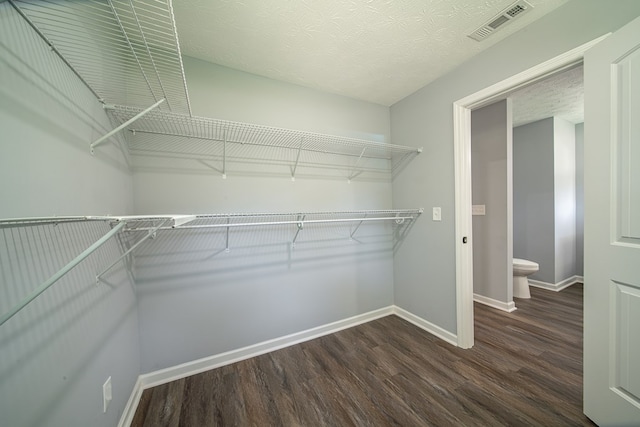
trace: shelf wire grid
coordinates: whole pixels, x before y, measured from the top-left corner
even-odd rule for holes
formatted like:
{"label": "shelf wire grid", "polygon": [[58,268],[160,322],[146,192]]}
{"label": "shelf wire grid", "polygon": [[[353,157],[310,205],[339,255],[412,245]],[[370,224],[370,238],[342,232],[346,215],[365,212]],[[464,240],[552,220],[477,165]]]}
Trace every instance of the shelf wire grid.
{"label": "shelf wire grid", "polygon": [[[266,226],[295,225],[299,224],[303,226],[310,224],[341,224],[387,220],[402,224],[406,221],[414,220],[422,213],[422,209],[398,209],[394,210],[370,210],[348,211],[303,212],[287,213],[230,213],[208,214],[195,214],[191,220],[180,225],[169,225],[160,229],[170,229],[183,230],[205,228],[236,228]],[[125,231],[148,231],[152,226],[152,222],[158,219],[158,217],[136,216],[132,217],[122,217],[117,220],[128,222]]]}
{"label": "shelf wire grid", "polygon": [[164,98],[166,102],[159,107],[168,111],[191,114],[190,105],[171,1],[135,0],[8,0],[76,73],[102,102],[140,106],[148,106]]}
{"label": "shelf wire grid", "polygon": [[[290,165],[295,168],[296,164],[330,164],[355,171],[365,169],[392,172],[422,151],[417,148],[345,137],[238,122],[184,115],[154,109],[127,127],[131,134],[127,136],[129,150],[131,154],[154,154],[170,156],[189,156],[219,160],[278,162]],[[120,125],[142,111],[140,108],[118,105],[108,105],[106,110],[115,124]],[[343,160],[335,160],[338,155]]]}

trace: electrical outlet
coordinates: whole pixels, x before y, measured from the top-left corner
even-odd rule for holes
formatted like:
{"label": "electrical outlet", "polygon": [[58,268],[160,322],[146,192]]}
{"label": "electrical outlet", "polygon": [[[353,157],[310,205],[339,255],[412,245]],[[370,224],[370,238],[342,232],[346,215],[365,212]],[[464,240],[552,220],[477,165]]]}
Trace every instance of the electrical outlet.
{"label": "electrical outlet", "polygon": [[103,412],[106,413],[108,406],[112,399],[112,391],[111,376],[109,376],[106,381],[103,385]]}

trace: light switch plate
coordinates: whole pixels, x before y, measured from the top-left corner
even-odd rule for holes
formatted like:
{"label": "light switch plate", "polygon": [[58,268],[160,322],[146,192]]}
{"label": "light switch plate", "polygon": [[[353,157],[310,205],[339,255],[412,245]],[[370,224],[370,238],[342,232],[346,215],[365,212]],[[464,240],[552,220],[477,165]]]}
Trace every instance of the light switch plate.
{"label": "light switch plate", "polygon": [[484,204],[482,205],[472,205],[472,215],[485,215],[485,206]]}
{"label": "light switch plate", "polygon": [[433,212],[432,217],[433,221],[441,221],[441,207],[433,207]]}

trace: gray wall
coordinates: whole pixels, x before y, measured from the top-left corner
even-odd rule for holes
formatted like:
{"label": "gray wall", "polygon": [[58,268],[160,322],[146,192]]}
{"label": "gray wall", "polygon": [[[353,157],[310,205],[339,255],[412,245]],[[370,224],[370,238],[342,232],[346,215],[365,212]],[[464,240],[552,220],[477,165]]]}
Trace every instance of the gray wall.
{"label": "gray wall", "polygon": [[555,279],[554,284],[576,275],[576,179],[575,125],[562,119],[554,117],[554,198],[555,220]]}
{"label": "gray wall", "polygon": [[530,278],[553,284],[558,283],[577,274],[576,269],[576,179],[575,126],[567,121],[557,118],[550,118],[514,128],[513,133],[514,149],[513,153],[514,211],[514,257],[530,260],[538,263],[541,269]]}
{"label": "gray wall", "polygon": [[[116,424],[133,388],[140,367],[137,315],[134,289],[121,264],[105,277],[109,283],[95,284],[95,273],[121,253],[118,240],[112,239],[23,310],[0,327],[0,426],[112,426]],[[129,213],[133,211],[132,179],[121,151],[111,144],[100,147],[95,157],[89,154],[89,143],[112,127],[95,98],[6,3],[0,3],[0,146],[0,218],[84,214]],[[110,229],[106,223],[0,228],[0,312],[5,313],[22,298]],[[102,408],[102,385],[108,376],[112,376],[113,400],[105,415]]]}
{"label": "gray wall", "polygon": [[[359,228],[355,241],[348,240],[350,226],[307,227],[300,234],[292,251],[289,246],[296,227],[236,230],[230,234],[230,253],[224,253],[225,237],[222,233],[165,232],[139,250],[136,257],[136,276],[138,288],[143,371],[147,372],[264,341],[391,305],[393,301],[393,241],[390,224],[369,224]],[[180,167],[150,160],[134,158],[135,213],[173,212],[196,213],[331,211],[391,208],[391,178],[347,181],[345,175],[322,178],[302,167],[292,183],[287,167],[274,165],[255,173],[239,162],[228,165],[228,178],[222,179],[219,172],[200,170],[197,162],[183,162]],[[186,76],[195,115],[378,140],[389,142],[389,111],[386,107],[319,92],[237,71],[185,57]]]}
{"label": "gray wall", "polygon": [[513,301],[513,276],[511,272],[513,235],[512,230],[512,139],[511,100],[503,100],[471,112],[472,189],[472,205],[485,205],[485,216],[473,215],[473,253],[474,293],[486,297],[507,303]]}
{"label": "gray wall", "polygon": [[584,123],[580,123],[575,126],[576,172],[576,260],[576,274],[580,276],[584,276]]}
{"label": "gray wall", "polygon": [[393,182],[393,206],[422,206],[428,209],[433,206],[442,206],[442,222],[420,221],[415,226],[394,258],[394,294],[397,305],[451,332],[456,333],[455,270],[453,124],[452,106],[453,102],[616,29],[640,14],[640,2],[633,0],[617,1],[614,8],[609,2],[597,0],[573,0],[506,39],[497,43],[444,76],[397,103],[391,107],[391,138],[395,143],[425,148],[423,154],[417,157]]}
{"label": "gray wall", "polygon": [[554,118],[550,118],[513,128],[513,257],[537,262],[541,268],[530,278],[550,283],[555,283],[555,231],[554,176]]}

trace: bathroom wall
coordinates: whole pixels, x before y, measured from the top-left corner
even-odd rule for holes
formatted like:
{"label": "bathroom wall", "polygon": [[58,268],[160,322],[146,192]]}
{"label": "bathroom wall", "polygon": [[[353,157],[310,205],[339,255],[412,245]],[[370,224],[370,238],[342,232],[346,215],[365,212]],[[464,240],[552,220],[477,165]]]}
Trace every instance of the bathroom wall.
{"label": "bathroom wall", "polygon": [[576,274],[575,163],[575,149],[574,128],[572,124],[557,118],[548,118],[536,122],[513,128],[513,176],[514,212],[513,216],[514,238],[513,255],[517,258],[521,258],[537,262],[541,269],[530,278],[550,284],[555,284]]}
{"label": "bathroom wall", "polygon": [[576,275],[576,162],[575,137],[575,125],[558,117],[554,117],[554,199],[555,221],[555,279],[553,283],[557,283]]}
{"label": "bathroom wall", "polygon": [[513,257],[536,261],[540,266],[539,271],[530,277],[544,282],[555,283],[555,219],[554,196],[553,117],[513,128],[513,222],[514,232]]}
{"label": "bathroom wall", "polygon": [[474,294],[507,303],[513,300],[513,277],[511,271],[513,237],[512,232],[512,130],[511,100],[507,99],[473,111],[471,115],[472,188],[472,204],[485,206],[485,215],[473,215],[473,250]]}
{"label": "bathroom wall", "polygon": [[576,174],[576,186],[576,275],[584,276],[584,171],[584,123],[580,123],[575,126]]}

